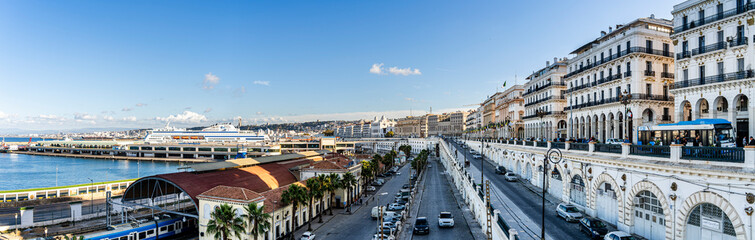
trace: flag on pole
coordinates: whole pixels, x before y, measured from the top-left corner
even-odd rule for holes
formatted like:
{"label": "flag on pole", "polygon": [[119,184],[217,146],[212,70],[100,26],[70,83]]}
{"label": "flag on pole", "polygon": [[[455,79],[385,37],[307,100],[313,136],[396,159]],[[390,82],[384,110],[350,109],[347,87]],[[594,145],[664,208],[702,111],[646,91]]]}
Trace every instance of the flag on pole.
{"label": "flag on pole", "polygon": [[506,80],[503,85],[503,88],[507,87],[506,86]]}

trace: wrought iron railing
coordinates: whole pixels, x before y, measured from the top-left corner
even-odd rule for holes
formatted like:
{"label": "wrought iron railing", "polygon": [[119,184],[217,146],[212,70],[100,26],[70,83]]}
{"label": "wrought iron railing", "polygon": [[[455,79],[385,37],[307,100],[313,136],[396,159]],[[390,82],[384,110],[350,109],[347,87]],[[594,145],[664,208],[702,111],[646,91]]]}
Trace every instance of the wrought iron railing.
{"label": "wrought iron railing", "polygon": [[721,41],[723,42],[719,42],[705,46],[703,46],[699,48],[693,49],[689,55],[690,57],[692,56],[713,52],[719,50],[726,49],[726,42]]}
{"label": "wrought iron railing", "polygon": [[622,146],[618,144],[602,144],[596,143],[595,146],[595,151],[600,152],[615,153],[619,153],[619,155],[622,151]]}
{"label": "wrought iron railing", "polygon": [[674,77],[674,73],[666,72],[661,72],[661,77],[664,78],[669,78],[673,79]]}
{"label": "wrought iron railing", "polygon": [[565,143],[563,142],[552,142],[551,145],[552,148],[563,149],[565,149]]}
{"label": "wrought iron railing", "polygon": [[723,162],[744,163],[744,149],[742,148],[706,147],[682,146],[682,152],[681,159],[694,160],[701,160],[710,161]]}
{"label": "wrought iron railing", "polygon": [[693,20],[688,23],[684,23],[680,26],[674,27],[674,33],[676,34],[692,29],[708,24],[730,17],[739,14],[743,13],[750,10],[755,9],[755,2],[753,3],[748,3],[743,5],[737,6],[735,8],[715,13],[702,19]]}
{"label": "wrought iron railing", "polygon": [[707,84],[730,81],[746,79],[747,78],[751,78],[755,76],[753,70],[745,70],[741,71],[735,72],[704,77],[705,78],[700,78],[684,80],[675,82],[673,86],[676,89],[689,87]]}
{"label": "wrought iron railing", "polygon": [[672,52],[668,51],[659,50],[642,47],[630,47],[630,48],[604,58],[597,61],[596,62],[581,66],[577,69],[565,75],[564,78],[568,78],[593,68],[609,62],[623,56],[633,53],[643,53],[662,56],[669,57],[673,57],[674,55]]}
{"label": "wrought iron railing", "polygon": [[548,142],[540,141],[536,143],[537,147],[547,147],[547,143]]}
{"label": "wrought iron railing", "polygon": [[631,145],[630,148],[630,154],[635,155],[647,156],[664,157],[670,157],[670,147],[668,146],[661,146],[641,145]]}
{"label": "wrought iron railing", "polygon": [[584,151],[588,151],[589,149],[589,144],[587,143],[570,143],[570,146],[569,150],[575,150]]}
{"label": "wrought iron railing", "polygon": [[552,86],[565,86],[567,85],[563,82],[550,82],[546,84],[535,88],[530,88],[522,95],[525,96],[529,94],[534,93],[549,87]]}

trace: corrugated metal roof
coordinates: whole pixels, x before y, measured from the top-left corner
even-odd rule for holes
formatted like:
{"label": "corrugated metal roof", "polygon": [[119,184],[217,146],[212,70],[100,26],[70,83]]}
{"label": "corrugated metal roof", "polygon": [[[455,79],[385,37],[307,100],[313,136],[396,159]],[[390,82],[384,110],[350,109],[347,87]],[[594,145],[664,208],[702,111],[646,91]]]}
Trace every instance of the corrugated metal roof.
{"label": "corrugated metal roof", "polygon": [[267,163],[278,162],[290,160],[299,159],[317,156],[322,156],[330,151],[325,150],[318,151],[309,151],[290,154],[286,154],[253,158],[237,159],[218,162],[195,164],[186,167],[196,172],[228,169],[246,167]]}

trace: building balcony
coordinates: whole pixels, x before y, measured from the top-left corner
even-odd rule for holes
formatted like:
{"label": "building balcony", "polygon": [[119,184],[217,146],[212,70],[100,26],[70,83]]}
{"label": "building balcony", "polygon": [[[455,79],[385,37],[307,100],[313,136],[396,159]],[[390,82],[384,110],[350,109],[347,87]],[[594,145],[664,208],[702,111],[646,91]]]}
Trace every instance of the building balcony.
{"label": "building balcony", "polygon": [[628,71],[624,73],[624,77],[626,78],[627,77],[631,77],[632,73],[631,75],[631,71]]}
{"label": "building balcony", "polygon": [[[565,114],[565,112],[563,111],[548,111],[542,116],[545,116],[557,114]],[[536,118],[539,116],[535,114],[531,114],[533,115],[527,115],[522,118],[523,119],[527,119]]]}
{"label": "building balcony", "polygon": [[566,98],[563,96],[550,96],[548,97],[531,102],[524,105],[525,107],[533,105],[544,102],[554,99],[558,100],[562,100]]}
{"label": "building balcony", "polygon": [[673,52],[651,49],[653,48],[637,47],[632,47],[599,60],[596,62],[581,66],[577,69],[565,75],[564,78],[568,78],[593,68],[609,62],[632,53],[643,53],[661,56],[668,57],[672,57],[674,56]]}
{"label": "building balcony", "polygon": [[746,37],[736,37],[731,39],[733,40],[731,41],[730,42],[730,47],[735,47],[745,45],[749,44],[748,43],[748,38]]}
{"label": "building balcony", "polygon": [[[565,107],[564,110],[572,110],[602,105],[620,102],[622,100],[618,97],[610,97],[612,98],[607,98],[599,100],[590,101],[583,103]],[[673,96],[662,95],[642,94],[631,94],[631,100],[649,100],[656,101],[673,102],[674,100]]]}
{"label": "building balcony", "polygon": [[693,49],[687,57],[713,52],[719,50],[726,49],[726,42],[720,42],[716,43],[705,46],[699,48]]}
{"label": "building balcony", "polygon": [[704,25],[710,24],[735,15],[743,13],[750,10],[755,9],[755,2],[738,6],[732,9],[715,13],[709,16],[702,19],[695,20],[688,23],[684,23],[680,26],[674,27],[674,33],[677,34],[693,29],[697,28]]}
{"label": "building balcony", "polygon": [[552,86],[566,86],[566,84],[562,81],[558,81],[560,82],[550,82],[546,84],[536,88],[532,88],[528,89],[524,94],[523,92],[523,96],[534,93]]}
{"label": "building balcony", "polygon": [[730,73],[709,76],[701,78],[678,81],[674,83],[673,88],[678,89],[689,87],[702,85],[722,82],[740,80],[744,79],[751,78],[755,75],[753,70],[744,70],[746,71],[741,71]]}
{"label": "building balcony", "polygon": [[655,76],[655,71],[653,71],[645,70],[644,72],[644,76],[648,76],[653,77]]}
{"label": "building balcony", "polygon": [[673,79],[674,77],[674,73],[665,72],[661,72],[661,77],[664,78],[668,78]]}

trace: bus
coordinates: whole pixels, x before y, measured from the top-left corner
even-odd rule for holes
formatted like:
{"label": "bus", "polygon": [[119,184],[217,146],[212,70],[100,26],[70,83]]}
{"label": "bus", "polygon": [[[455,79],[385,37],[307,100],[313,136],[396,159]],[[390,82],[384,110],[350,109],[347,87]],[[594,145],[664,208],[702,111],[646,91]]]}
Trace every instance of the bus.
{"label": "bus", "polygon": [[678,136],[686,138],[688,143],[692,143],[697,136],[701,136],[700,146],[731,147],[736,147],[736,143],[734,139],[734,130],[731,122],[723,119],[699,119],[692,121],[684,121],[676,123],[666,124],[660,124],[656,126],[641,126],[638,128],[639,134],[639,141],[643,144],[652,143],[656,144],[669,145],[673,143],[674,139]]}

